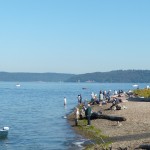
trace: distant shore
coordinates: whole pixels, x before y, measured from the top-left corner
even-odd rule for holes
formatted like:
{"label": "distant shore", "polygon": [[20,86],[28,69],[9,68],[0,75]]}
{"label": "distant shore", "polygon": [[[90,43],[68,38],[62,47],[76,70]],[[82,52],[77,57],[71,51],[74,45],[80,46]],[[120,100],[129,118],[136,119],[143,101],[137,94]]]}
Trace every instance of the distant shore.
{"label": "distant shore", "polygon": [[112,70],[114,71],[102,72],[97,72],[80,74],[62,73],[57,73],[49,72],[41,73],[23,72],[0,72],[0,81],[3,82],[58,82],[63,83],[61,82],[66,82],[81,83],[79,82],[86,83],[137,83],[149,83],[150,81],[150,70]]}
{"label": "distant shore", "polygon": [[[117,121],[113,121],[105,119],[96,119],[91,121],[93,127],[99,130],[101,130],[102,134],[110,138],[110,142],[109,146],[112,147],[112,150],[116,150],[119,148],[130,150],[135,150],[133,149],[137,148],[142,145],[150,145],[150,102],[134,101],[127,101],[125,99],[128,97],[123,97],[121,98],[126,101],[122,103],[121,104],[123,107],[124,105],[126,109],[120,110],[109,110],[111,103],[109,103],[106,105],[98,106],[100,105],[92,105],[92,111],[97,113],[100,109],[101,110],[103,114],[117,116],[121,116],[126,118],[128,120],[117,123]],[[84,131],[79,128],[75,126],[74,125],[73,119],[73,115],[70,115],[69,119],[73,129],[77,131],[77,133],[78,133],[88,138],[90,137],[86,135],[85,133],[84,135]],[[97,148],[97,149],[101,149],[97,144],[90,148],[91,150]],[[105,143],[105,138],[104,141]]]}

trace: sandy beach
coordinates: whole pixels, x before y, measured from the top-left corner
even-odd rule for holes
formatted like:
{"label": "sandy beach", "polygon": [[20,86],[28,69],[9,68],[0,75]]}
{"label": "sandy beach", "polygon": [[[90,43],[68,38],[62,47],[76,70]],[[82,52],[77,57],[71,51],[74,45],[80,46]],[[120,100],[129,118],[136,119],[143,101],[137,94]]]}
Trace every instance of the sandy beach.
{"label": "sandy beach", "polygon": [[107,109],[113,104],[109,103],[106,105],[98,106],[100,105],[92,105],[92,111],[97,113],[100,109],[101,110],[103,114],[115,116],[121,116],[126,118],[126,121],[123,121],[118,124],[117,121],[113,121],[105,119],[96,119],[91,121],[92,125],[93,126],[101,130],[103,134],[109,136],[112,142],[111,146],[113,150],[123,149],[132,150],[139,147],[141,145],[146,145],[144,144],[150,145],[150,102],[134,101],[127,101],[126,102],[127,97],[122,97],[123,101],[125,101],[121,103],[121,105],[126,107],[126,109],[118,110],[111,110]]}

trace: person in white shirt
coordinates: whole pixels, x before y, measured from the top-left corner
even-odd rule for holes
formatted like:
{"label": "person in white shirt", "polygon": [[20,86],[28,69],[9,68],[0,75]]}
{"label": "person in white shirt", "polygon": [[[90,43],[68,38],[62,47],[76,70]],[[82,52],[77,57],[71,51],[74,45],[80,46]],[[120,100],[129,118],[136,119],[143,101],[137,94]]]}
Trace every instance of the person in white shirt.
{"label": "person in white shirt", "polygon": [[78,124],[79,116],[80,115],[79,112],[79,108],[76,107],[74,112],[75,118],[75,126],[79,125]]}
{"label": "person in white shirt", "polygon": [[64,98],[64,106],[66,106],[67,102],[67,100],[65,96]]}

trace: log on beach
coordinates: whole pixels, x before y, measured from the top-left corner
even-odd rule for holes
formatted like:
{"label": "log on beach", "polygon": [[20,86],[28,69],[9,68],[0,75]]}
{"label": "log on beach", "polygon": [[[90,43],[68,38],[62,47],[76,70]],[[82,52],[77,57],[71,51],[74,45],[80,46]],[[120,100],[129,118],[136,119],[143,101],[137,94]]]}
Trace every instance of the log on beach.
{"label": "log on beach", "polygon": [[137,148],[135,149],[139,149],[150,150],[150,145],[141,145]]}
{"label": "log on beach", "polygon": [[126,121],[126,118],[125,117],[117,116],[107,115],[99,113],[93,112],[91,116],[91,120],[94,119],[107,119],[113,121]]}
{"label": "log on beach", "polygon": [[117,116],[103,115],[99,116],[102,118],[100,119],[106,119],[114,121],[126,121],[126,118],[125,117]]}

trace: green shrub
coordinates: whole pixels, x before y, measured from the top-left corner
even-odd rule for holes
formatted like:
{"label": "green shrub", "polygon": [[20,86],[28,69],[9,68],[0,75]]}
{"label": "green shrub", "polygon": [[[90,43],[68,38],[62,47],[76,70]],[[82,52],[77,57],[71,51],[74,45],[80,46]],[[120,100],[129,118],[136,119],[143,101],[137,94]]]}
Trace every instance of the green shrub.
{"label": "green shrub", "polygon": [[135,95],[146,98],[150,98],[150,89],[137,89],[133,91]]}

